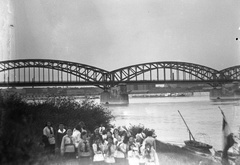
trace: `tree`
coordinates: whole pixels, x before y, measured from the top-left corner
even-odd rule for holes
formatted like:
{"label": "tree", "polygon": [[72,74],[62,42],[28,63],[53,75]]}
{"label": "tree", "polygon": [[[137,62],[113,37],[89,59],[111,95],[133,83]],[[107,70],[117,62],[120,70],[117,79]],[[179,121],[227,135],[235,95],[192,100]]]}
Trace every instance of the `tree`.
{"label": "tree", "polygon": [[63,123],[72,129],[76,125],[81,121],[84,122],[88,130],[92,131],[101,124],[108,125],[114,117],[109,110],[98,104],[97,104],[90,100],[85,100],[81,102],[78,102],[74,99],[58,97],[54,98],[49,98],[47,101],[43,102],[36,101],[32,103],[28,103],[16,95],[0,95],[0,119],[1,117],[0,138],[1,142],[0,146],[0,164],[3,163],[3,164],[10,161],[20,164],[27,161],[37,161],[41,154],[42,149],[40,144],[41,144],[42,131],[47,121],[51,121],[56,129],[59,123]]}

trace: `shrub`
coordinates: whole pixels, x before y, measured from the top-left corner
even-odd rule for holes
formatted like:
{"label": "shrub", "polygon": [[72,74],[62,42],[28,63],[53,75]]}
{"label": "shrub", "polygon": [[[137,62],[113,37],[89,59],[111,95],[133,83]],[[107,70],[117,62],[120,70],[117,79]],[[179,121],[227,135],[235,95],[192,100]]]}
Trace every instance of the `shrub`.
{"label": "shrub", "polygon": [[[64,123],[67,127],[72,128],[74,128],[80,121],[84,122],[88,130],[92,132],[95,128],[96,126],[100,126],[100,124],[106,125],[110,123],[110,121],[114,118],[110,111],[102,106],[98,104],[94,103],[94,101],[88,99],[81,102],[78,102],[73,99],[69,98],[61,97],[57,97],[53,98],[50,98],[46,101],[42,103],[36,102],[33,103],[29,105],[29,106],[31,110],[31,114],[33,114],[36,126],[38,130],[38,132],[42,132],[43,126],[44,128],[46,122],[49,121],[53,123],[53,127],[56,129],[59,123]],[[41,124],[40,130],[38,129]]]}
{"label": "shrub", "polygon": [[90,100],[85,100],[81,102],[78,102],[72,99],[59,97],[57,98],[50,98],[44,102],[38,102],[36,101],[30,104],[22,100],[19,96],[15,95],[0,95],[0,116],[1,120],[0,127],[0,164],[4,164],[10,162],[14,164],[23,164],[27,162],[29,163],[40,160],[42,156],[41,153],[43,151],[43,147],[40,145],[41,143],[42,132],[46,122],[49,121],[53,123],[56,129],[59,123],[63,123],[69,127],[73,128],[76,125],[81,121],[83,121],[89,130],[93,131],[95,127],[101,124],[106,125],[114,118],[109,110],[97,104]]}
{"label": "shrub", "polygon": [[153,129],[147,128],[143,125],[141,124],[137,124],[139,125],[130,125],[128,129],[129,131],[130,133],[131,131],[131,135],[135,137],[139,130],[140,129],[144,130],[143,131],[143,134],[144,132],[146,136],[148,132],[149,131],[153,131],[151,132],[155,133],[155,130]]}

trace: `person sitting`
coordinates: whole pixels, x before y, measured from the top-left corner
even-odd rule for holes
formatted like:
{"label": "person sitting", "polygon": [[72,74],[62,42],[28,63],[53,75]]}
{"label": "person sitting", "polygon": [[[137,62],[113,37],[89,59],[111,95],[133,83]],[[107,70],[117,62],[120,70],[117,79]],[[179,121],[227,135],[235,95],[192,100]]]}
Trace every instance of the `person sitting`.
{"label": "person sitting", "polygon": [[99,129],[100,128],[96,127],[93,132],[90,136],[90,140],[89,138],[90,144],[93,144],[97,138],[101,138],[102,141],[102,137],[99,133]]}
{"label": "person sitting", "polygon": [[108,137],[107,141],[108,142],[104,144],[104,151],[105,157],[104,159],[105,163],[110,164],[111,164],[115,163],[114,152],[115,154],[116,147],[113,142],[113,137]]}
{"label": "person sitting", "polygon": [[104,142],[105,143],[107,143],[107,131],[105,129],[102,133],[102,135],[101,135]]}
{"label": "person sitting", "polygon": [[156,163],[157,161],[157,157],[156,152],[150,143],[146,143],[142,153],[143,154],[143,158],[145,163],[145,165],[157,165]]}
{"label": "person sitting", "polygon": [[128,138],[127,145],[127,150],[128,152],[131,148],[130,147],[132,144],[139,149],[137,150],[140,151],[140,147],[138,143],[137,144],[133,136],[131,136]]}
{"label": "person sitting", "polygon": [[120,132],[116,127],[113,131],[113,135],[115,139],[117,136],[118,134],[119,136]]}
{"label": "person sitting", "polygon": [[103,164],[104,160],[104,148],[101,138],[100,140],[100,136],[96,137],[93,141],[92,147],[93,149],[93,155],[94,153],[93,160],[94,164]]}
{"label": "person sitting", "polygon": [[105,128],[102,123],[99,128],[99,134],[102,135],[102,133],[105,129]]}
{"label": "person sitting", "polygon": [[130,143],[128,153],[128,161],[129,165],[139,165],[140,158],[138,146],[137,148],[134,143]]}
{"label": "person sitting", "polygon": [[125,138],[125,137],[123,134],[122,136],[118,135],[117,134],[116,150],[114,154],[115,159],[117,164],[121,165],[125,165],[126,163],[126,158],[127,146],[125,142],[123,141]]}
{"label": "person sitting", "polygon": [[[109,137],[113,137],[111,131],[108,129],[109,130],[104,130],[103,133],[103,137],[104,143],[108,143],[108,139]],[[106,133],[104,132],[106,131]],[[113,139],[113,141],[114,141],[114,140]]]}
{"label": "person sitting", "polygon": [[117,137],[118,137],[120,133],[119,129],[115,128],[113,131],[113,136],[112,134],[113,137],[113,141],[115,145],[117,141]]}
{"label": "person sitting", "polygon": [[136,135],[136,142],[138,142],[139,144],[143,144],[142,143],[146,136],[145,133],[144,133],[142,128],[139,128],[138,133]]}

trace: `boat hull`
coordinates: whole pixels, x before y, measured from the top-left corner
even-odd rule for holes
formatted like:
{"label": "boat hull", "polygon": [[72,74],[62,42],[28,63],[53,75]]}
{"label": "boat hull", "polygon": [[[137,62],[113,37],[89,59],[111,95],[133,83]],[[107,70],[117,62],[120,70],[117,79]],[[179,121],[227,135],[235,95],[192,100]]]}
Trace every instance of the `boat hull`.
{"label": "boat hull", "polygon": [[[165,164],[188,164],[197,165],[201,162],[202,162],[209,165],[220,165],[221,160],[220,158],[216,159],[212,159],[212,155],[210,154],[201,153],[197,152],[193,152],[193,151],[186,148],[181,145],[172,144],[163,142],[159,140],[156,140],[156,149],[160,162],[160,163]],[[161,161],[164,160],[164,162]]]}
{"label": "boat hull", "polygon": [[212,146],[205,143],[200,142],[192,140],[186,140],[188,141],[184,141],[185,145],[184,147],[192,151],[200,152],[208,154],[212,153],[210,151],[210,150],[212,147]]}

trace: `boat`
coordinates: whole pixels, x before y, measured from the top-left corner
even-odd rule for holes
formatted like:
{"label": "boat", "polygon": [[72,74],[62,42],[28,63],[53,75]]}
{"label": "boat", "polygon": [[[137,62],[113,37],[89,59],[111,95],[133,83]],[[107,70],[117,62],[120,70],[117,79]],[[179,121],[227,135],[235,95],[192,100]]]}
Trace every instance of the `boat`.
{"label": "boat", "polygon": [[210,149],[213,147],[211,145],[198,141],[196,141],[189,128],[186,122],[181,114],[179,110],[178,111],[178,112],[180,115],[182,119],[188,130],[189,134],[189,140],[184,141],[185,145],[184,148],[185,148],[191,151],[195,152],[199,152],[205,154],[211,154],[211,153]]}
{"label": "boat", "polygon": [[116,102],[108,101],[110,102],[100,103],[100,104],[106,107],[115,106],[127,106],[130,104],[127,102]]}
{"label": "boat", "polygon": [[198,152],[206,154],[211,154],[210,148],[211,150],[212,146],[211,145],[204,143],[194,140],[186,140],[188,141],[184,141],[185,145],[185,148],[195,152]]}

